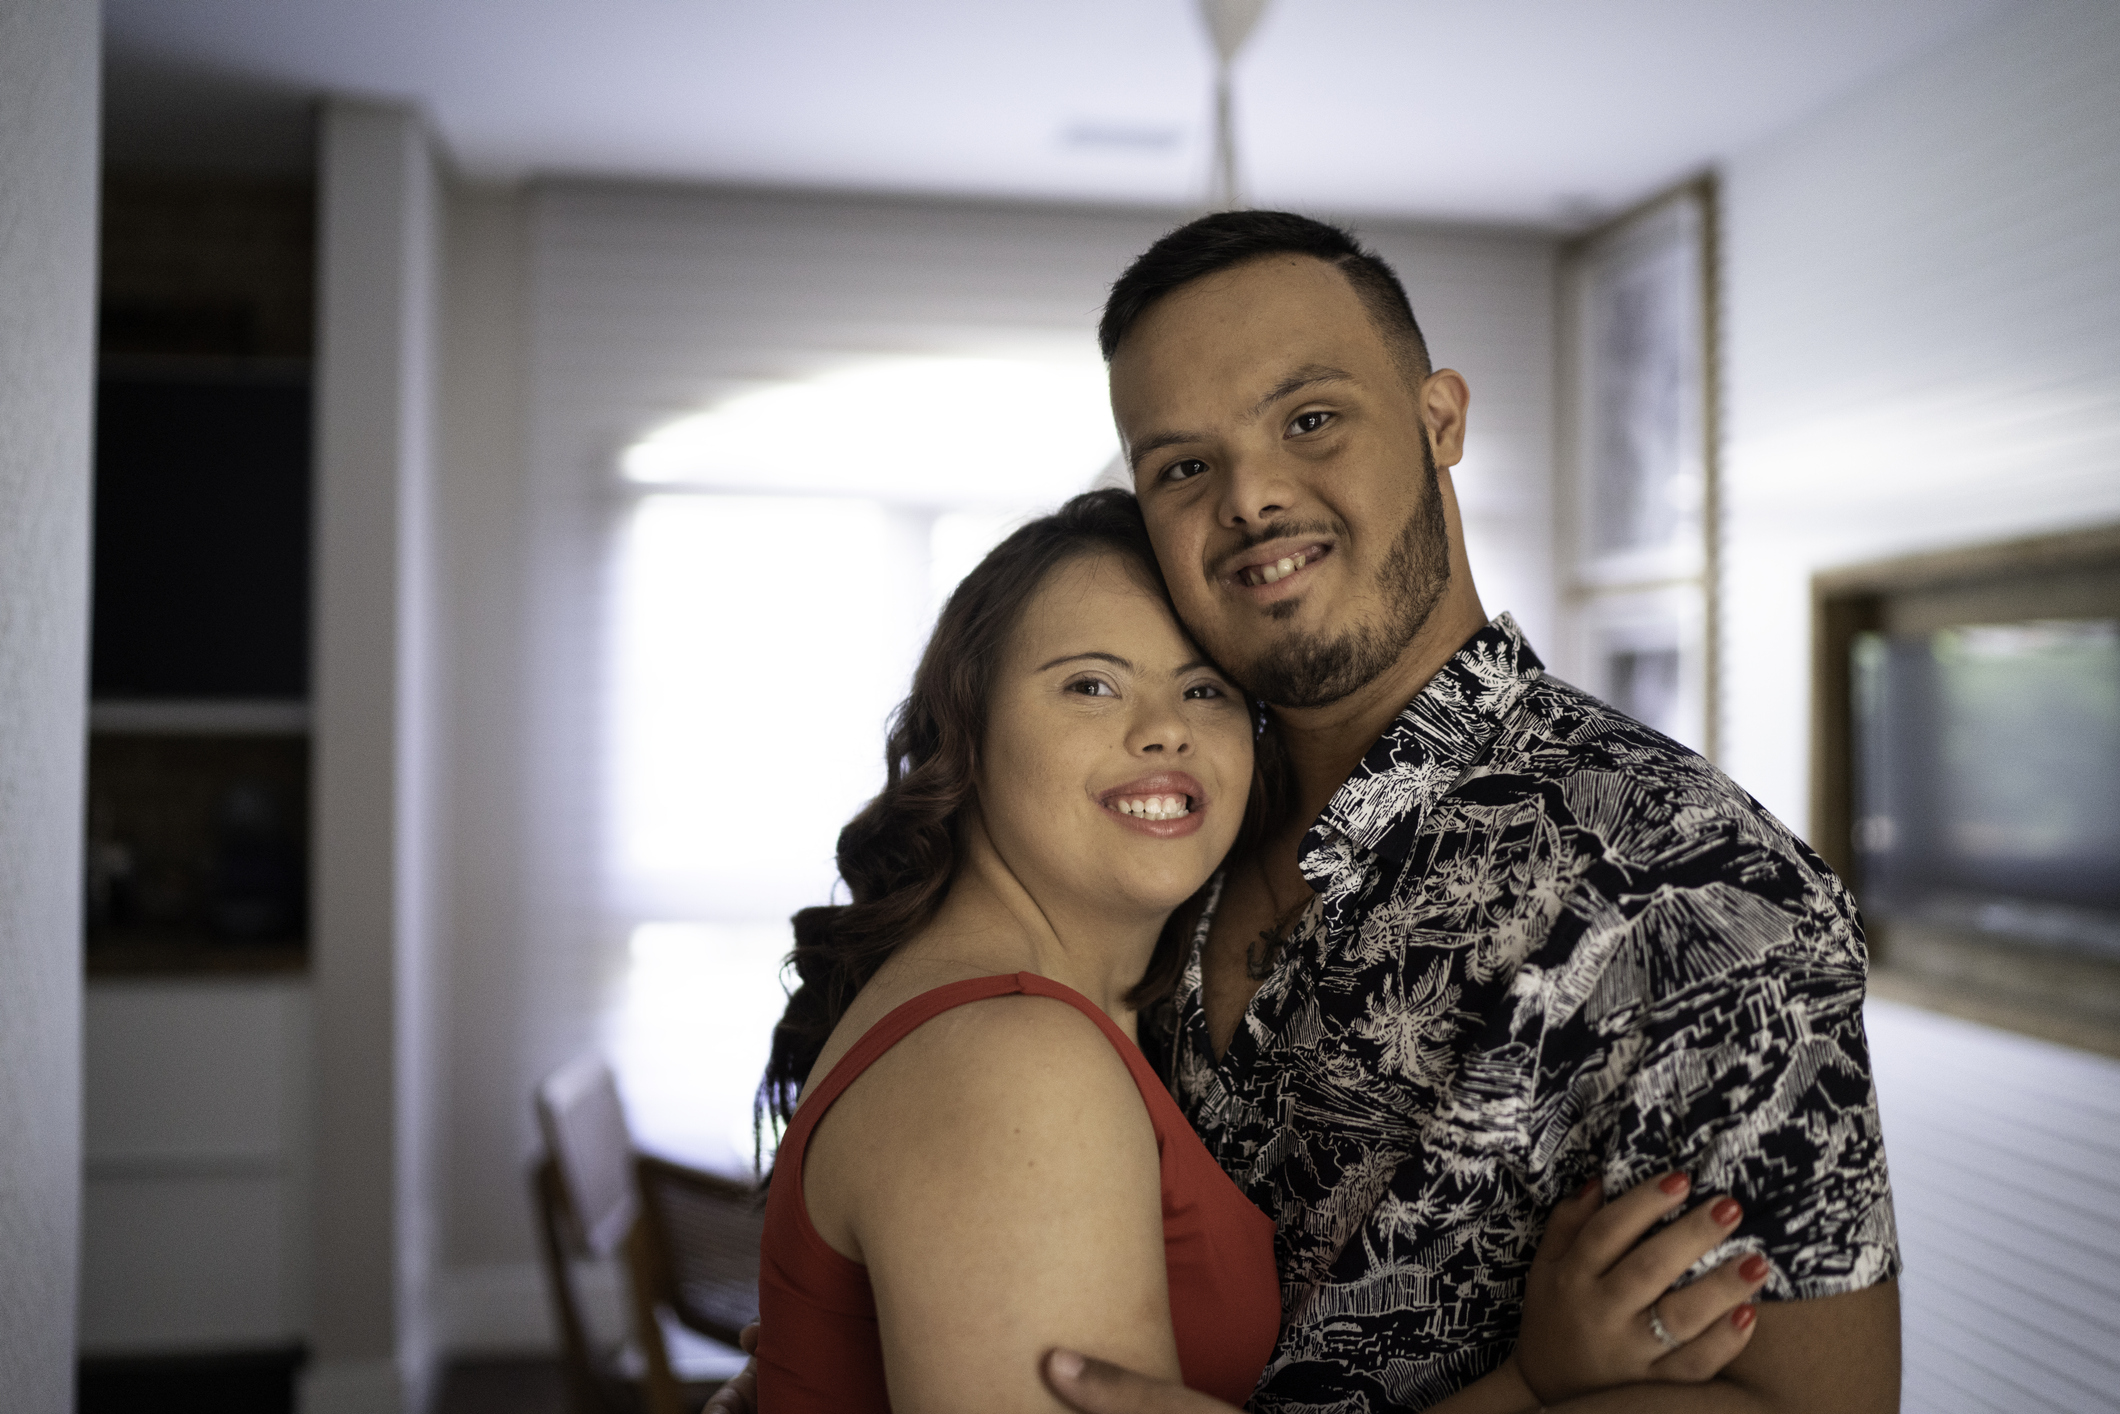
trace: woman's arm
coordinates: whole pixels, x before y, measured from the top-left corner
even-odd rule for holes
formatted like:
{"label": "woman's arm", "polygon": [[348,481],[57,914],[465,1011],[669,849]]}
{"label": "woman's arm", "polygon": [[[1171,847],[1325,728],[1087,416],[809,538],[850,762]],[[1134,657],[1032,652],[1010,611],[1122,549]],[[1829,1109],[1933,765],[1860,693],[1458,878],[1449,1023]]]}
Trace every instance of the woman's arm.
{"label": "woman's arm", "polygon": [[1038,1376],[1039,1357],[1056,1344],[1095,1349],[1165,1379],[1180,1375],[1165,1274],[1158,1148],[1146,1109],[1126,1065],[1090,1019],[1051,999],[1006,996],[962,1007],[925,1025],[875,1064],[817,1129],[804,1175],[814,1212],[825,1206],[840,1214],[874,1289],[891,1402],[910,1414],[1062,1409]]}

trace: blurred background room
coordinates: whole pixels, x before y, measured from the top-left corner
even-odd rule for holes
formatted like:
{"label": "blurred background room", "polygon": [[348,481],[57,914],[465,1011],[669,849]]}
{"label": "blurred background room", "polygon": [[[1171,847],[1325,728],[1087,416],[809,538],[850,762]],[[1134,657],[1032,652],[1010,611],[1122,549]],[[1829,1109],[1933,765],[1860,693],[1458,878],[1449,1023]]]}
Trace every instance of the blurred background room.
{"label": "blurred background room", "polygon": [[[0,129],[99,157],[88,659],[79,905],[39,1005],[81,1005],[81,1031],[0,1033],[0,1062],[24,1076],[53,1056],[53,1106],[75,1104],[65,1048],[78,1045],[80,1138],[50,1140],[80,1185],[74,1337],[80,1409],[401,1414],[588,1410],[564,1372],[570,1311],[592,1349],[635,1330],[630,1379],[729,1368],[619,1196],[602,1239],[583,1174],[536,1165],[595,1127],[686,1175],[754,1172],[753,1093],[779,1006],[789,913],[831,897],[837,827],[882,781],[882,731],[943,595],[1013,524],[1120,472],[1093,329],[1105,287],[1162,230],[1216,205],[1276,206],[1347,221],[1401,272],[1436,359],[1471,383],[1471,439],[1455,481],[1485,606],[1514,613],[1550,667],[1708,755],[1852,881],[1872,932],[1871,1034],[1904,1251],[1908,1412],[2120,1410],[2120,8],[2101,0],[1486,0],[783,0],[360,0],[18,0],[12,63],[101,78],[100,101],[0,81]],[[638,1348],[654,1291],[670,1292],[666,1352]],[[608,1061],[623,1111],[595,1111],[601,1081],[580,1059]],[[41,359],[29,318],[10,358]]]}

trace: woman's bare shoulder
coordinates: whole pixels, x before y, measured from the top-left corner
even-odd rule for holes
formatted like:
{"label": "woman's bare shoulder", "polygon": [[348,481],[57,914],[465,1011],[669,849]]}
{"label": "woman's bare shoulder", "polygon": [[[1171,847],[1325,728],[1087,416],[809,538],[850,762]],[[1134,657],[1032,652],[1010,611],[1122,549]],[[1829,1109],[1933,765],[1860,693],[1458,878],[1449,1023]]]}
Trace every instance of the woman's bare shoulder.
{"label": "woman's bare shoulder", "polygon": [[[1036,1201],[1046,1184],[1063,1182],[1068,1158],[1088,1152],[1135,1184],[1156,1184],[1157,1146],[1145,1104],[1124,1059],[1092,1019],[1064,1001],[1012,993],[965,1004],[932,1018],[887,1052],[849,1086],[812,1132],[803,1182],[814,1226],[837,1250],[861,1261],[862,1229],[908,1216],[888,1212],[902,1204],[945,1211],[966,1203],[988,1206],[1010,1193],[1013,1201]],[[902,1175],[908,1183],[877,1182],[885,1174]]]}
{"label": "woman's bare shoulder", "polygon": [[868,1073],[878,1081],[871,1091],[889,1090],[912,1109],[945,1111],[963,1123],[991,1119],[995,1113],[1070,1097],[1076,1104],[1142,1110],[1141,1099],[1124,1059],[1095,1021],[1073,1005],[1056,998],[1012,993],[965,1003],[930,1018],[877,1060]]}

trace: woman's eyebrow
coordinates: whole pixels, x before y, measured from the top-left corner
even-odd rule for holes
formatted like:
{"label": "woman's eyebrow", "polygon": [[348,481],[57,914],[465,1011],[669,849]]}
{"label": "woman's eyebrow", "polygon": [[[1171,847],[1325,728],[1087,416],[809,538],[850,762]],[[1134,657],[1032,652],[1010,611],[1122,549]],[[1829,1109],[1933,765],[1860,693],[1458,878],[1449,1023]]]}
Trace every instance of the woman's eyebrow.
{"label": "woman's eyebrow", "polygon": [[1058,657],[1040,666],[1036,671],[1043,672],[1060,665],[1079,660],[1095,660],[1109,663],[1131,673],[1136,669],[1132,662],[1118,655],[1100,651],[1086,651]]}

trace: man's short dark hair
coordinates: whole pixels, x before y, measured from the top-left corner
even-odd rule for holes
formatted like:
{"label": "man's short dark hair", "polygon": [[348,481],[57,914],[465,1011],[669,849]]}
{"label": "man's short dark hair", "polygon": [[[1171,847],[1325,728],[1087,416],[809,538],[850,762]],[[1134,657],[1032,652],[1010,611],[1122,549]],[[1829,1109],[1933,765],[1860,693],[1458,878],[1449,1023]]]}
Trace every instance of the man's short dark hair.
{"label": "man's short dark hair", "polygon": [[1431,371],[1426,345],[1403,286],[1390,266],[1344,228],[1289,212],[1248,210],[1215,213],[1196,219],[1162,236],[1114,282],[1099,323],[1099,341],[1107,362],[1140,318],[1162,297],[1196,279],[1261,258],[1284,254],[1305,255],[1324,261],[1340,271],[1350,283],[1374,325],[1399,354],[1408,372],[1417,380]]}

